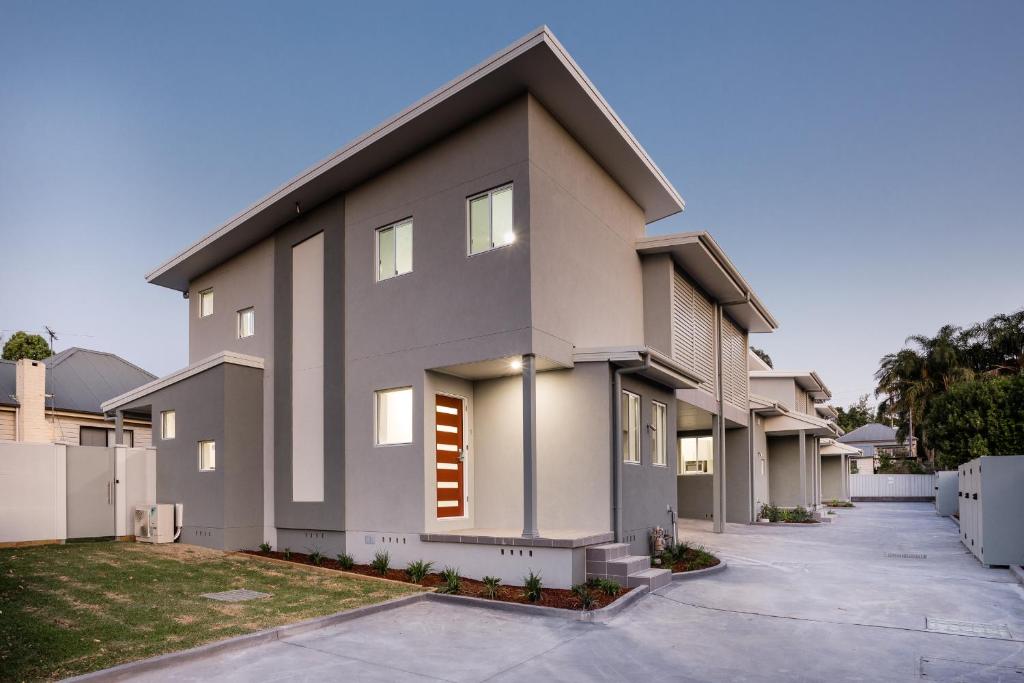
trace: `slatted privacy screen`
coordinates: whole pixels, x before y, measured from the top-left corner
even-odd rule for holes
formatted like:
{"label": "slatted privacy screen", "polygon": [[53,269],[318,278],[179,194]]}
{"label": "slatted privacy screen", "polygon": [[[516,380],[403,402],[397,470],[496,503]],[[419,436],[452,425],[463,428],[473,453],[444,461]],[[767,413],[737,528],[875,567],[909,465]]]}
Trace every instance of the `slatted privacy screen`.
{"label": "slatted privacy screen", "polygon": [[732,405],[746,410],[749,402],[747,358],[747,334],[732,322],[727,316],[723,316],[723,336],[722,343],[723,365],[723,387],[724,399]]}
{"label": "slatted privacy screen", "polygon": [[714,394],[715,388],[714,324],[713,305],[711,301],[676,270],[673,279],[672,306],[672,358],[685,368],[691,371],[702,380],[701,388]]}

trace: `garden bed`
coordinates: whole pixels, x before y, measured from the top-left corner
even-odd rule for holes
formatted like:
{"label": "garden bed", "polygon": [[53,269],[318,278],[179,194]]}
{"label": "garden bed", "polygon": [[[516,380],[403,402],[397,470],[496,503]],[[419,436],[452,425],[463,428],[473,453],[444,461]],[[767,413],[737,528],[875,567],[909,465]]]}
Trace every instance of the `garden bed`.
{"label": "garden bed", "polygon": [[[542,587],[540,600],[532,601],[528,599],[522,586],[498,585],[493,598],[489,593],[487,585],[482,581],[459,576],[458,592],[453,594],[489,600],[569,610],[584,610],[582,592],[586,592],[590,597],[590,603],[585,609],[594,610],[608,606],[631,589],[623,588],[616,594],[609,595],[595,586],[573,590]],[[383,574],[371,565],[355,564],[344,568],[337,559],[322,558],[318,565],[312,561],[309,554],[292,552],[286,557],[285,553],[277,551],[245,550],[240,552],[258,557],[266,557],[294,563],[313,566],[375,578],[380,578],[447,592],[448,580],[439,572],[429,572],[419,581],[414,581],[406,569],[390,567]]]}
{"label": "garden bed", "polygon": [[803,524],[817,524],[821,522],[802,506],[789,509],[771,505],[763,505],[757,518],[761,520],[765,519],[770,523]]}
{"label": "garden bed", "polygon": [[659,555],[660,563],[652,559],[651,566],[655,568],[666,568],[671,570],[673,574],[677,574],[702,570],[719,565],[722,561],[700,545],[691,545],[686,542],[681,542],[676,545],[668,548]]}
{"label": "garden bed", "polygon": [[850,501],[830,500],[831,501],[826,501],[825,505],[830,508],[851,508],[855,507],[854,503]]}

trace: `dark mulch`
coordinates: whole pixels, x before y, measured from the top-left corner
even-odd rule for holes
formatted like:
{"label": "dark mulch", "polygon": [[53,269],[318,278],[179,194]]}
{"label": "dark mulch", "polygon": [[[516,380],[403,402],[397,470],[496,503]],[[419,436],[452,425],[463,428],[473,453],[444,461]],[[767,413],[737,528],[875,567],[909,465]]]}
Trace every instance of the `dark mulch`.
{"label": "dark mulch", "polygon": [[[542,588],[542,598],[536,602],[531,602],[524,596],[522,587],[501,585],[494,600],[562,609],[578,610],[582,609],[579,598],[569,589]],[[410,578],[404,569],[391,568],[383,575],[369,565],[357,564],[348,569],[342,569],[338,560],[325,558],[320,562],[320,567],[413,584]],[[459,595],[488,599],[483,582],[461,576]],[[286,560],[284,553],[276,551],[268,552],[245,550],[244,553],[261,557],[268,557],[300,564],[313,565],[307,554],[294,552]],[[593,601],[590,609],[598,609],[608,605],[630,590],[623,587],[621,592],[615,596],[609,596],[597,589],[590,590]],[[423,580],[416,584],[428,588],[436,588],[446,585],[446,580],[437,572],[427,575]]]}
{"label": "dark mulch", "polygon": [[673,573],[681,573],[714,567],[720,564],[720,560],[716,557],[707,552],[696,549],[689,549],[684,552],[683,557],[677,560],[671,567]]}

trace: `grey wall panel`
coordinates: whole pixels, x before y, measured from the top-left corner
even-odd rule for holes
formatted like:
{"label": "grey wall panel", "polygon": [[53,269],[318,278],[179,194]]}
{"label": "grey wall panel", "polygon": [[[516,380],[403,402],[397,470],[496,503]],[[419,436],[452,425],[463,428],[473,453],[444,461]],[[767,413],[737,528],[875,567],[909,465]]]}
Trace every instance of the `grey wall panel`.
{"label": "grey wall panel", "polygon": [[[274,465],[275,525],[279,528],[343,531],[345,527],[345,433],[344,388],[346,383],[344,318],[345,314],[345,198],[338,197],[295,219],[275,233],[274,293],[275,319],[274,339],[275,353]],[[319,233],[323,233],[324,246],[323,381],[323,447],[324,489],[322,502],[294,501],[293,496],[292,433],[292,247]]]}
{"label": "grey wall panel", "polygon": [[768,444],[767,436],[764,430],[764,417],[754,416],[753,423],[754,452],[753,457],[753,491],[754,513],[759,513],[762,505],[770,502],[770,474]]}
{"label": "grey wall panel", "polygon": [[822,501],[840,500],[844,498],[843,489],[843,477],[846,475],[843,469],[841,456],[825,456],[821,458],[821,497]]}
{"label": "grey wall panel", "polygon": [[749,378],[749,391],[753,393],[782,403],[790,409],[797,409],[797,393],[796,382],[791,378],[755,378]]}
{"label": "grey wall panel", "polygon": [[262,448],[263,444],[263,371],[255,368],[225,364],[224,369],[224,456],[218,466],[223,467],[225,475],[223,499],[226,548],[255,548],[263,539],[263,497],[254,493],[263,490]]}
{"label": "grey wall panel", "polygon": [[644,330],[645,344],[667,356],[673,357],[672,331],[673,309],[673,289],[672,282],[674,268],[671,256],[667,254],[657,254],[643,258],[642,263],[643,274]]}
{"label": "grey wall panel", "polygon": [[[771,504],[786,507],[793,507],[805,504],[801,497],[800,477],[799,444],[799,436],[791,436],[773,437],[769,436],[767,440],[769,456],[768,460],[770,473],[769,477]],[[810,460],[810,451],[807,458]]]}
{"label": "grey wall panel", "polygon": [[739,523],[749,523],[753,521],[753,514],[751,494],[752,479],[749,428],[735,428],[725,430],[726,492],[726,518],[728,522]]}
{"label": "grey wall panel", "polygon": [[678,513],[681,518],[702,519],[711,519],[713,512],[713,474],[677,476],[677,485]]}

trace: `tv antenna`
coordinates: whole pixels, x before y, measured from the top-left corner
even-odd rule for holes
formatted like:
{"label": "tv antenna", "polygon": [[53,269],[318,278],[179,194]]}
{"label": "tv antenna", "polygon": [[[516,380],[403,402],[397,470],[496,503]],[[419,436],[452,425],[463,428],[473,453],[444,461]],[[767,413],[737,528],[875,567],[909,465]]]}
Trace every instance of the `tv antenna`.
{"label": "tv antenna", "polygon": [[[57,425],[55,411],[54,380],[52,376],[53,373],[48,371],[45,376],[46,381],[50,383],[50,391],[48,395],[51,403],[51,421],[53,425]],[[54,342],[60,339],[56,333],[49,326],[43,325],[50,340],[49,346],[50,346],[51,355],[55,354]]]}

